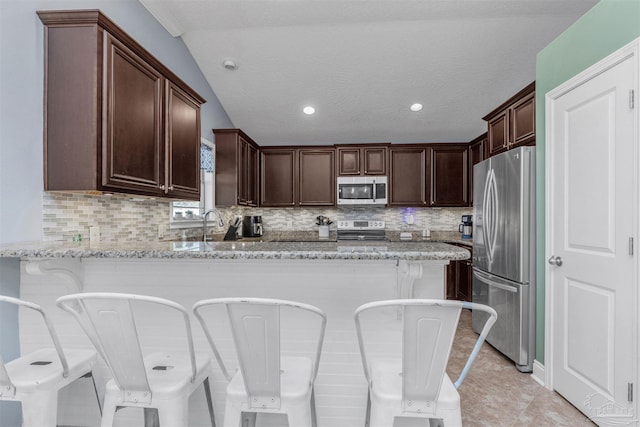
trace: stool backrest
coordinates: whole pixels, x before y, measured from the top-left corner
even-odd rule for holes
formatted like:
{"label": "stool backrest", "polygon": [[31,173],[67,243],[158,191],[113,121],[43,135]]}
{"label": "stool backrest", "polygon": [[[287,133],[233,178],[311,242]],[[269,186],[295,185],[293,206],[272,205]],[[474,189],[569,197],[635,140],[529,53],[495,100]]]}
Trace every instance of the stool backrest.
{"label": "stool backrest", "polygon": [[175,302],[159,298],[137,295],[113,293],[83,293],[64,296],[57,300],[57,305],[75,317],[109,368],[118,387],[124,392],[126,401],[137,402],[151,402],[151,393],[144,364],[144,357],[137,328],[133,305],[138,302],[156,304],[179,312],[184,321],[193,381],[196,373],[195,356],[188,311]]}
{"label": "stool backrest", "polygon": [[[43,309],[36,304],[16,298],[0,295],[0,302],[8,303],[20,307],[28,308],[37,312],[40,314],[47,328],[52,340],[55,349],[61,363],[63,377],[68,377],[68,364],[65,356],[53,326]],[[10,379],[3,361],[0,356],[0,387],[11,392],[15,392],[15,388]]]}
{"label": "stool backrest", "polygon": [[459,378],[455,383],[456,389],[462,383],[485,338],[497,316],[494,310],[487,306],[459,301],[409,299],[374,302],[360,306],[355,312],[355,322],[365,375],[370,383],[370,375],[367,356],[361,323],[361,314],[366,311],[389,312],[388,307],[398,307],[402,317],[402,390],[403,411],[416,412],[428,413],[433,411],[438,398],[462,308],[467,308],[485,311],[490,314],[484,329]]}
{"label": "stool backrest", "polygon": [[255,407],[279,407],[280,393],[280,360],[281,356],[280,339],[281,330],[280,315],[282,307],[289,307],[294,309],[313,313],[321,319],[317,340],[315,357],[313,363],[312,381],[316,378],[326,323],[326,315],[319,309],[310,305],[283,300],[254,298],[221,298],[198,301],[193,308],[194,313],[200,322],[218,363],[227,380],[232,380],[221,358],[205,319],[201,312],[203,307],[217,305],[225,305],[231,327],[239,364],[247,392],[250,397],[250,406]]}

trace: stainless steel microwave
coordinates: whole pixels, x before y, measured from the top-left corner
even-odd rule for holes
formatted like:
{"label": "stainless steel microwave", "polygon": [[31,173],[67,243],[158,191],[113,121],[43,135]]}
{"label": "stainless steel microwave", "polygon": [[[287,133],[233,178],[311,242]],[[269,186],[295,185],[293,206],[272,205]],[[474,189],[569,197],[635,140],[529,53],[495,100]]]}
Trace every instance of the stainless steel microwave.
{"label": "stainless steel microwave", "polygon": [[357,177],[337,177],[337,205],[386,205],[388,190],[386,176],[361,176]]}

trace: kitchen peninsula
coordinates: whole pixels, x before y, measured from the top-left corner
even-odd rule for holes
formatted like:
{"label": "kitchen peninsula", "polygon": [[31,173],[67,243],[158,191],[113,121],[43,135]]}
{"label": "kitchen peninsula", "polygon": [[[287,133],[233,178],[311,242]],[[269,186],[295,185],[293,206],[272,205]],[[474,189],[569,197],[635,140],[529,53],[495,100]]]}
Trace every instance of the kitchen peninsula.
{"label": "kitchen peninsula", "polygon": [[[365,302],[403,297],[444,298],[445,268],[449,261],[467,259],[470,253],[465,249],[439,242],[424,241],[402,242],[334,242],[326,241],[304,242],[154,242],[93,243],[87,242],[17,244],[0,248],[0,257],[13,259],[20,267],[20,297],[43,306],[57,329],[63,346],[86,347],[90,344],[71,316],[55,307],[55,300],[62,295],[77,292],[122,292],[152,295],[173,300],[189,308],[198,300],[213,297],[244,296],[282,298],[313,304],[327,313],[328,322],[316,389],[316,400],[319,424],[329,426],[362,425],[364,421],[367,388],[362,369],[353,321],[354,309]],[[91,393],[85,390],[70,391],[67,398],[79,400],[87,405],[73,405],[83,413],[68,411],[69,405],[61,405],[63,425],[84,425],[95,422],[95,412],[85,408],[92,408]],[[31,351],[44,342],[47,332],[36,320],[20,314],[20,345],[23,352]],[[163,318],[154,318],[153,324],[145,326],[164,339],[152,344],[183,349],[184,343],[178,325]],[[226,382],[216,366],[212,385],[215,412],[220,423],[223,415]],[[190,425],[206,425],[207,409],[201,392],[190,403]],[[237,366],[230,339],[220,342],[222,355],[233,366]],[[201,330],[193,324],[195,343],[197,351],[209,351]],[[400,346],[380,336],[379,349],[386,354],[392,353]],[[140,421],[140,413],[122,411],[122,426]],[[100,365],[96,378],[100,391],[109,373]],[[303,328],[299,321],[294,328]]]}

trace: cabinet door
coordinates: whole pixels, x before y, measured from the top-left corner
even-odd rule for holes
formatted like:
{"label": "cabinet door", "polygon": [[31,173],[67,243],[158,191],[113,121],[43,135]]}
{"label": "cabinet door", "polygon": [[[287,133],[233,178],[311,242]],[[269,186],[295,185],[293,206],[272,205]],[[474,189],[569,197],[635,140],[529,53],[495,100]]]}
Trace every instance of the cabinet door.
{"label": "cabinet door", "polygon": [[474,184],[473,179],[473,166],[478,163],[484,160],[484,153],[486,141],[486,134],[484,137],[480,137],[470,144],[469,149],[469,174],[468,172],[469,180],[469,206],[473,206],[473,188]]}
{"label": "cabinet door", "polygon": [[456,299],[471,302],[472,276],[472,262],[469,260],[464,260],[456,262]]}
{"label": "cabinet door", "polygon": [[511,131],[510,148],[522,145],[525,145],[535,139],[535,93],[530,93],[511,107]]}
{"label": "cabinet door", "polygon": [[168,81],[166,93],[166,142],[168,181],[167,195],[195,200],[200,200],[200,105],[187,94],[172,83]]}
{"label": "cabinet door", "polygon": [[391,147],[389,150],[390,159],[389,184],[389,206],[427,206],[426,184],[427,176],[426,172],[427,168],[426,147]]}
{"label": "cabinet door", "polygon": [[262,206],[277,207],[292,207],[296,205],[296,149],[261,149],[260,173],[261,177],[260,182],[260,198]]}
{"label": "cabinet door", "polygon": [[362,153],[364,161],[364,175],[387,175],[387,147],[366,147],[362,149]]}
{"label": "cabinet door", "polygon": [[360,175],[360,148],[343,148],[341,147],[337,149],[338,161],[338,174],[342,176],[347,175]]}
{"label": "cabinet door", "polygon": [[508,144],[508,109],[488,121],[488,142],[487,153],[489,157],[500,152],[506,151]]}
{"label": "cabinet door", "polygon": [[104,145],[103,156],[102,186],[107,188],[124,189],[151,195],[164,195],[164,142],[162,136],[162,104],[163,78],[161,74],[121,43],[107,34],[107,42],[105,56],[107,74],[106,79],[106,96],[103,107],[106,114],[106,120],[103,124]]}
{"label": "cabinet door", "polygon": [[445,298],[449,300],[455,300],[457,296],[457,284],[456,286],[457,278],[457,266],[460,261],[456,261],[452,260],[446,267],[445,274],[446,272],[446,277]]}
{"label": "cabinet door", "polygon": [[298,204],[301,206],[335,206],[336,185],[335,174],[335,150],[331,149],[299,149],[299,191]]}
{"label": "cabinet door", "polygon": [[468,147],[465,145],[448,145],[446,146],[437,146],[431,148],[431,191],[430,206],[468,206]]}
{"label": "cabinet door", "polygon": [[247,142],[247,148],[246,179],[246,206],[258,206],[258,176],[259,178],[258,169],[258,152],[257,148]]}
{"label": "cabinet door", "polygon": [[238,186],[237,191],[238,195],[237,202],[238,205],[247,205],[248,193],[247,189],[248,182],[247,169],[249,154],[249,144],[245,139],[240,136],[238,138],[238,151],[239,155],[237,161],[237,178]]}

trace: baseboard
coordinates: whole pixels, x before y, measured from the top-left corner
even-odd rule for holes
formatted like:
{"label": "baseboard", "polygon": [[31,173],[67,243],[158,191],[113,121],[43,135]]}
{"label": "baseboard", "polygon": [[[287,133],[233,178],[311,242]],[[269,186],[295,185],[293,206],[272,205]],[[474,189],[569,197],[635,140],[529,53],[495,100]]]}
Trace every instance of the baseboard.
{"label": "baseboard", "polygon": [[545,370],[544,365],[537,360],[534,360],[533,365],[533,371],[531,375],[534,380],[538,383],[544,387],[545,385]]}

